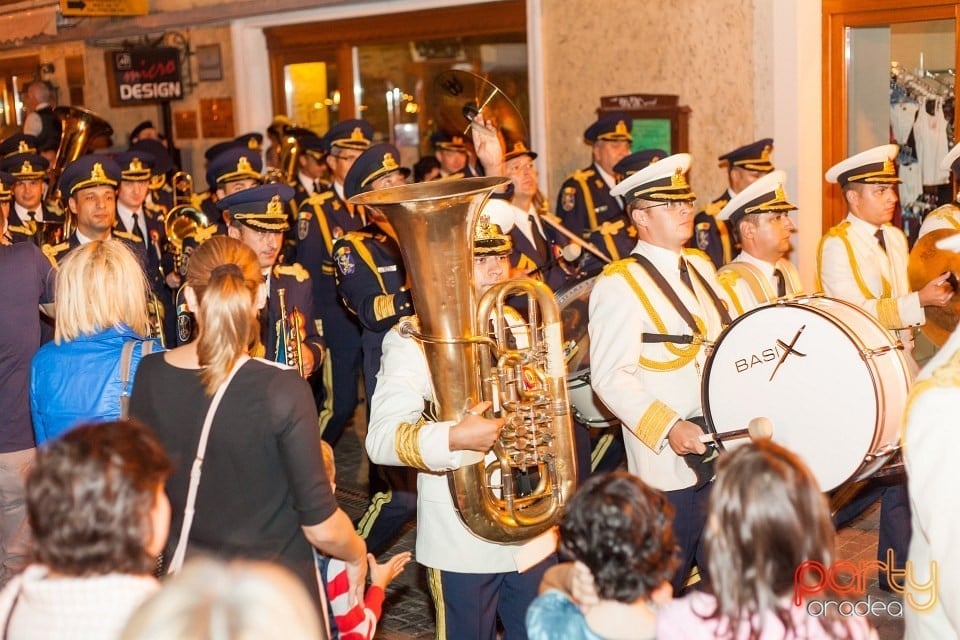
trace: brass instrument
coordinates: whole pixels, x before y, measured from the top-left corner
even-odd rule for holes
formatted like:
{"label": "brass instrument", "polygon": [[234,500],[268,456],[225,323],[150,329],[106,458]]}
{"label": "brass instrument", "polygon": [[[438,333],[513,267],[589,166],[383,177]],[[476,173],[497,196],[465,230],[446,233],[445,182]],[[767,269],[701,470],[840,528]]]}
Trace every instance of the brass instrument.
{"label": "brass instrument", "polygon": [[284,347],[284,356],[285,364],[296,367],[302,378],[304,374],[302,355],[302,339],[299,312],[295,306],[293,310],[293,331],[294,349],[292,353],[289,348],[290,339],[289,332],[288,317],[286,307],[285,288],[278,288],[277,293],[279,301],[281,332],[280,338]]}
{"label": "brass instrument", "polygon": [[164,316],[164,311],[155,293],[151,292],[148,297],[150,313],[151,329],[151,338],[157,339],[164,348],[167,348],[164,332],[163,322]]}
{"label": "brass instrument", "polygon": [[[911,290],[917,291],[934,279],[948,271],[960,275],[960,254],[950,251],[937,248],[937,242],[960,232],[954,229],[936,229],[919,238],[909,253],[908,276]],[[924,308],[927,321],[919,328],[924,336],[937,348],[942,347],[956,327],[960,318],[960,297],[956,293],[944,307],[929,306]]]}
{"label": "brass instrument", "polygon": [[46,197],[47,206],[56,210],[64,209],[65,217],[64,238],[72,233],[73,219],[67,208],[63,206],[59,183],[64,167],[90,151],[91,143],[96,136],[112,136],[113,130],[109,123],[94,112],[82,108],[69,106],[59,106],[54,109],[55,115],[60,119],[62,130],[61,137],[55,160],[51,164],[49,171],[49,190]]}
{"label": "brass instrument", "polygon": [[[469,178],[460,180],[428,182],[373,191],[353,197],[349,202],[372,207],[384,215],[396,230],[419,321],[419,329],[409,320],[401,322],[401,331],[421,341],[434,387],[437,420],[459,422],[466,408],[485,398],[501,411],[506,423],[493,450],[497,460],[488,465],[484,460],[447,473],[455,507],[465,525],[477,536],[503,544],[530,539],[554,525],[565,502],[575,490],[576,470],[573,433],[567,397],[559,311],[552,293],[544,284],[528,279],[513,280],[493,286],[477,303],[472,279],[474,228],[479,211],[492,191],[506,183],[504,178]],[[527,295],[530,302],[529,348],[512,350],[506,343],[507,323],[503,311],[505,297],[517,291]],[[527,473],[537,486],[528,492],[515,485],[514,479]],[[492,319],[496,341],[480,333]],[[494,479],[499,470],[499,485]]]}
{"label": "brass instrument", "polygon": [[174,260],[174,271],[183,279],[186,274],[186,259],[193,246],[185,246],[185,242],[192,240],[194,245],[198,245],[211,236],[216,230],[216,226],[211,224],[203,212],[192,204],[192,178],[188,173],[180,171],[173,175],[172,182],[174,198],[174,205],[164,217],[164,227]]}

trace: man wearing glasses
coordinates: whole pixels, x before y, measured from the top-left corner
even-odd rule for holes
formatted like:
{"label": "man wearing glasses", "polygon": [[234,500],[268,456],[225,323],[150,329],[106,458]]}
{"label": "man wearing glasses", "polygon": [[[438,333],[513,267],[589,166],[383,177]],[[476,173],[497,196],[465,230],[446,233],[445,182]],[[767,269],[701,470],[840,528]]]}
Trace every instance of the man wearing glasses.
{"label": "man wearing glasses", "polygon": [[733,261],[718,270],[718,280],[729,294],[739,314],[783,297],[803,294],[802,285],[797,270],[786,257],[791,249],[791,236],[797,230],[788,213],[798,208],[787,201],[784,186],[786,175],[784,171],[774,171],[765,175],[733,197],[716,217],[725,224],[743,249]]}
{"label": "man wearing glasses", "polygon": [[372,125],[362,120],[352,119],[335,124],[323,138],[332,183],[328,189],[314,193],[301,204],[298,212],[296,261],[305,267],[313,284],[314,317],[320,320],[327,345],[331,375],[313,376],[314,388],[322,423],[326,420],[322,438],[332,445],[336,443],[358,402],[358,385],[361,362],[361,330],[355,316],[348,311],[337,293],[333,246],[334,242],[346,233],[360,230],[368,223],[363,208],[349,204],[344,196],[344,181],[355,160],[369,147],[374,133]]}
{"label": "man wearing glasses", "polygon": [[621,182],[610,193],[622,197],[639,239],[630,257],[608,265],[598,278],[590,297],[589,324],[592,389],[622,423],[629,470],[652,486],[665,492],[677,513],[674,528],[680,548],[680,565],[672,583],[679,592],[698,552],[712,473],[710,455],[700,438],[704,429],[694,421],[702,418],[700,378],[709,342],[715,341],[730,318],[728,301],[723,298],[712,262],[700,251],[683,249],[693,233],[695,196],[685,178],[692,158],[687,154],[678,154],[659,160]]}

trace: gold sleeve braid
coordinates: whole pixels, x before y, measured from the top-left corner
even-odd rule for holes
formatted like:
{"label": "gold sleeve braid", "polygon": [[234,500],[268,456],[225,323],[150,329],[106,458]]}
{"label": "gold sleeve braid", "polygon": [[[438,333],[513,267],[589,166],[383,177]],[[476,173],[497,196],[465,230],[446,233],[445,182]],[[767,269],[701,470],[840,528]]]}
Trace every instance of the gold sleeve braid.
{"label": "gold sleeve braid", "polygon": [[400,461],[406,466],[421,470],[429,470],[423,459],[420,448],[419,435],[424,423],[422,421],[414,424],[405,421],[398,426],[395,436],[395,450]]}
{"label": "gold sleeve braid", "polygon": [[878,319],[881,325],[888,329],[898,329],[903,328],[905,324],[900,317],[897,299],[893,298],[882,298],[877,301],[877,313]]}
{"label": "gold sleeve braid", "polygon": [[638,438],[646,445],[654,451],[658,451],[657,446],[664,436],[668,428],[679,419],[679,415],[667,405],[656,399],[648,408],[640,419],[634,430]]}
{"label": "gold sleeve braid", "polygon": [[376,320],[381,321],[384,319],[395,315],[396,311],[394,301],[394,294],[390,294],[388,295],[379,295],[374,300],[374,313]]}
{"label": "gold sleeve braid", "polygon": [[[640,355],[638,365],[645,369],[653,371],[671,371],[680,369],[694,360],[700,349],[703,340],[699,338],[706,334],[706,326],[701,318],[693,316],[697,325],[699,336],[694,336],[694,340],[690,345],[680,346],[670,343],[664,343],[666,349],[678,358],[676,360],[661,362],[652,360]],[[628,268],[630,260],[626,259],[608,264],[603,271],[603,275],[619,275],[624,278],[640,301],[659,334],[668,334],[667,328],[653,306],[643,289],[630,272]]]}

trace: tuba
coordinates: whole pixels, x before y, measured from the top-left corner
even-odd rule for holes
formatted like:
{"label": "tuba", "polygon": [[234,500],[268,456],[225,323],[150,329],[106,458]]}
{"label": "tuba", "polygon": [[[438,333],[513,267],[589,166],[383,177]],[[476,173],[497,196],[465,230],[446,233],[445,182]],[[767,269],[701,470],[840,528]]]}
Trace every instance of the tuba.
{"label": "tuba", "polygon": [[[492,191],[506,182],[504,178],[469,178],[407,185],[360,194],[349,201],[379,210],[396,230],[420,326],[401,320],[400,331],[419,340],[423,345],[435,394],[437,420],[460,421],[467,407],[480,400],[490,400],[506,421],[493,451],[497,460],[488,465],[484,460],[447,473],[454,504],[462,521],[476,536],[502,544],[530,539],[554,525],[577,483],[574,441],[565,384],[565,370],[559,311],[552,293],[546,285],[527,278],[496,284],[477,301],[472,280],[474,228],[480,210]],[[503,311],[505,297],[518,292],[531,299],[529,348],[518,350],[507,345],[508,324]],[[492,322],[496,340],[479,333]],[[516,482],[523,474],[534,486]]]}
{"label": "tuba", "polygon": [[58,210],[61,206],[60,177],[65,167],[89,151],[91,143],[95,137],[102,135],[112,136],[113,130],[109,123],[94,112],[77,107],[67,106],[59,106],[54,109],[54,113],[61,121],[62,133],[56,157],[49,170],[50,182],[50,189],[47,196],[47,202],[53,204]]}

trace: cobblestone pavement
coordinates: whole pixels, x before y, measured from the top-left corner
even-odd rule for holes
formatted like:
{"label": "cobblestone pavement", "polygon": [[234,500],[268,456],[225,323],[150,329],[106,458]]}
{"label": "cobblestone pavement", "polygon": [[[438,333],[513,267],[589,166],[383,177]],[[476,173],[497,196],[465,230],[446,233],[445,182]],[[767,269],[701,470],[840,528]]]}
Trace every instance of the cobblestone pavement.
{"label": "cobblestone pavement", "polygon": [[[383,615],[376,637],[385,640],[427,640],[434,637],[434,621],[432,603],[427,590],[426,573],[422,566],[411,562],[403,574],[388,588]],[[335,448],[337,463],[337,497],[342,507],[355,521],[366,507],[366,487],[367,469],[358,432],[350,425]],[[879,507],[875,505],[839,533],[837,541],[837,558],[858,563],[875,560],[876,554]],[[895,612],[902,609],[902,597],[879,590],[875,568],[867,574],[867,593],[862,599],[885,604],[876,608]],[[903,618],[882,613],[869,619],[877,629],[881,640],[898,640],[903,637]],[[415,545],[415,526],[410,524],[383,557],[388,557],[405,550],[413,550]],[[352,424],[364,424],[362,405]]]}

